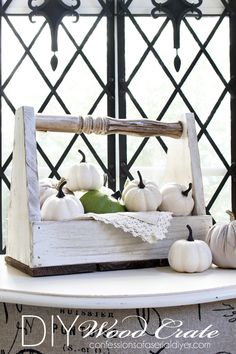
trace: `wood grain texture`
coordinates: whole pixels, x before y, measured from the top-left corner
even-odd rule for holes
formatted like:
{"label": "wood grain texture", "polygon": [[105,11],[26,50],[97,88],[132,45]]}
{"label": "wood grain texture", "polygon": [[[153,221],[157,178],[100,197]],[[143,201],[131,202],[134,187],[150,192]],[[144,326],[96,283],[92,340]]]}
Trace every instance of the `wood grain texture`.
{"label": "wood grain texture", "polygon": [[31,244],[32,239],[31,234],[31,225],[29,219],[29,204],[30,202],[28,190],[27,165],[25,137],[25,123],[23,117],[32,113],[32,110],[28,108],[22,108],[17,110],[15,120],[15,129],[12,166],[11,186],[9,212],[8,215],[8,228],[7,249],[7,253],[14,256],[18,260],[26,264],[30,264]]}
{"label": "wood grain texture", "polygon": [[169,265],[167,259],[163,259],[159,260],[157,259],[153,260],[141,261],[117,262],[98,263],[90,264],[78,264],[58,266],[32,268],[6,255],[5,259],[6,263],[27,274],[34,277],[58,275],[76,274],[83,273],[87,273],[99,271],[107,271],[122,270],[135,269],[150,268],[159,266],[161,267]]}
{"label": "wood grain texture", "polygon": [[39,196],[39,192],[37,172],[35,126],[34,112],[32,108],[28,107],[23,107],[16,111],[15,124],[15,129],[13,153],[11,184],[10,204],[9,208],[8,227],[7,253],[14,256],[18,260],[26,264],[30,264],[32,235],[31,222],[40,220]]}
{"label": "wood grain texture", "polygon": [[194,202],[194,206],[193,215],[202,215],[206,214],[205,202],[203,185],[201,165],[199,152],[198,145],[196,128],[195,124],[194,115],[190,113],[186,114],[187,129],[188,141],[188,145],[190,154],[191,168],[192,178],[193,190]]}
{"label": "wood grain texture", "polygon": [[[26,178],[28,198],[29,220],[30,222],[37,221],[41,220],[40,208],[39,191],[38,165],[37,160],[36,130],[35,129],[35,118],[34,109],[29,107],[24,107],[22,111],[20,111],[20,117],[24,122],[24,134],[25,154],[26,174]],[[17,142],[14,143],[17,145]]]}
{"label": "wood grain texture", "polygon": [[173,182],[185,185],[187,187],[191,181],[192,182],[193,188],[194,206],[193,215],[205,215],[206,213],[202,177],[200,159],[197,138],[194,115],[190,113],[186,113],[181,120],[183,127],[183,134],[180,140],[169,139],[168,148],[166,170],[164,179],[164,183]]}
{"label": "wood grain texture", "polygon": [[103,264],[103,268],[112,263],[123,267],[125,261],[127,267],[135,262],[148,261],[167,258],[169,247],[175,240],[187,237],[186,223],[192,226],[195,238],[203,239],[212,223],[212,218],[205,215],[204,200],[200,164],[194,118],[191,114],[185,116],[183,123],[162,123],[145,119],[137,120],[118,120],[107,117],[94,119],[90,117],[86,118],[69,116],[57,117],[37,115],[37,128],[44,130],[46,123],[52,131],[59,125],[61,129],[75,132],[79,134],[83,132],[87,133],[108,134],[113,133],[130,134],[134,133],[140,136],[162,135],[176,137],[181,137],[181,139],[172,139],[168,152],[169,179],[178,183],[193,182],[193,190],[195,201],[194,216],[173,218],[166,238],[154,244],[145,243],[140,239],[113,227],[93,220],[83,220],[64,222],[42,222],[40,216],[40,209],[35,128],[35,115],[32,107],[21,107],[16,114],[15,138],[13,156],[12,183],[9,216],[9,229],[7,251],[7,255],[31,269],[57,267],[57,271],[61,273],[64,266],[72,272],[76,272],[71,267],[80,265],[82,270],[85,264],[90,269],[97,269],[97,264]]}
{"label": "wood grain texture", "polygon": [[59,265],[78,264],[86,264],[116,262],[162,259],[167,258],[169,247],[176,240],[182,238],[187,238],[188,231],[185,224],[191,225],[193,232],[195,238],[204,239],[209,228],[212,224],[212,217],[204,216],[174,217],[168,230],[168,234],[166,238],[154,244],[145,243],[138,237],[134,238],[131,234],[123,232],[120,228],[115,230],[113,226],[92,220],[84,220],[61,222],[37,222],[33,223],[32,255],[32,267],[46,267]]}
{"label": "wood grain texture", "polygon": [[114,134],[132,135],[141,137],[162,136],[166,136],[174,138],[180,138],[182,134],[182,125],[180,122],[174,123],[167,123],[155,121],[147,119],[118,119],[107,117],[99,117],[95,118],[90,116],[84,118],[80,116],[47,116],[40,114],[36,114],[36,129],[39,131],[68,132],[79,134],[83,133],[90,134],[92,133],[105,135]]}
{"label": "wood grain texture", "polygon": [[94,272],[99,270],[98,265],[94,264],[78,264],[58,266],[46,267],[31,268],[31,267],[20,262],[11,257],[7,256],[5,258],[6,263],[27,274],[34,277],[48,276],[55,275],[77,274],[81,273]]}

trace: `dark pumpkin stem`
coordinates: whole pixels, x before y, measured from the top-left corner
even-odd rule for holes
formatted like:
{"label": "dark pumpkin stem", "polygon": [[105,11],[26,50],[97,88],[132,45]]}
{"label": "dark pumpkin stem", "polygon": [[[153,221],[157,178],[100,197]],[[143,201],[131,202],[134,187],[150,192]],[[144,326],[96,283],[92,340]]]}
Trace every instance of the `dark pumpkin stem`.
{"label": "dark pumpkin stem", "polygon": [[78,150],[78,151],[82,156],[82,160],[79,162],[82,163],[84,162],[85,164],[86,160],[86,157],[84,153],[82,152],[84,151]]}
{"label": "dark pumpkin stem", "polygon": [[105,172],[103,175],[103,181],[104,179],[103,184],[104,188],[107,184],[108,180],[108,176]]}
{"label": "dark pumpkin stem", "polygon": [[62,189],[67,182],[63,177],[59,182],[57,187],[58,191],[57,195],[55,196],[58,198],[64,198],[65,196],[65,195]]}
{"label": "dark pumpkin stem", "polygon": [[111,195],[111,196],[117,200],[119,200],[121,197],[121,192],[120,191],[116,191],[116,192]]}
{"label": "dark pumpkin stem", "polygon": [[137,171],[137,173],[139,177],[140,182],[139,182],[138,186],[140,189],[144,189],[145,188],[145,184],[143,182],[142,176],[140,172],[141,171]]}
{"label": "dark pumpkin stem", "polygon": [[187,197],[192,188],[192,183],[189,183],[189,186],[187,190],[183,191],[182,190],[182,195],[186,197]]}
{"label": "dark pumpkin stem", "polygon": [[185,226],[187,227],[189,231],[189,235],[187,239],[187,241],[191,241],[190,242],[194,241],[192,233],[192,228],[188,225]]}

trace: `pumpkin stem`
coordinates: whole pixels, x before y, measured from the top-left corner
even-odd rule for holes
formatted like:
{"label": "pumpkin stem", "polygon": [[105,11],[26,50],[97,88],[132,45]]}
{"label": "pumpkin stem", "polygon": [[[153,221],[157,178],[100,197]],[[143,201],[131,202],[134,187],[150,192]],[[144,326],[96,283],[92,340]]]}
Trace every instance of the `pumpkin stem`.
{"label": "pumpkin stem", "polygon": [[145,188],[145,184],[143,182],[142,176],[140,172],[141,171],[137,171],[137,173],[139,177],[140,182],[139,182],[138,186],[140,189],[144,189]]}
{"label": "pumpkin stem", "polygon": [[189,235],[187,239],[187,241],[191,241],[190,242],[194,241],[192,233],[192,228],[188,225],[185,226],[187,227],[189,231]]}
{"label": "pumpkin stem", "polygon": [[119,200],[121,197],[121,192],[119,191],[117,191],[110,196],[114,198],[117,200]]}
{"label": "pumpkin stem", "polygon": [[65,178],[62,178],[59,182],[57,186],[58,192],[56,196],[58,198],[64,198],[65,196],[65,195],[62,189],[63,187],[67,182]]}
{"label": "pumpkin stem", "polygon": [[192,188],[192,183],[189,183],[189,186],[187,190],[181,192],[183,196],[187,197]]}
{"label": "pumpkin stem", "polygon": [[103,180],[103,186],[105,187],[107,184],[108,180],[108,176],[105,172],[103,175],[104,182]]}
{"label": "pumpkin stem", "polygon": [[235,221],[235,216],[233,212],[229,210],[226,211],[226,212],[230,217],[230,221]]}
{"label": "pumpkin stem", "polygon": [[79,149],[78,151],[82,156],[82,160],[79,162],[82,163],[84,162],[85,164],[86,160],[86,157],[84,153],[82,153],[84,152]]}

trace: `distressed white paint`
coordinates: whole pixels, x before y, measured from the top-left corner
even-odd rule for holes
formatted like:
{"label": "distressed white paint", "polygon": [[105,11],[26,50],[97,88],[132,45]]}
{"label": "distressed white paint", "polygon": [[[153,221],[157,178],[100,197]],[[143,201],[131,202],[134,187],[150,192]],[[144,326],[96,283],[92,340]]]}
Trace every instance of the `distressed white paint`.
{"label": "distressed white paint", "polygon": [[195,203],[193,214],[196,215],[205,215],[205,206],[203,186],[199,152],[198,147],[194,116],[192,113],[187,113],[181,120],[183,127],[183,133],[181,139],[176,140],[174,139],[169,139],[166,169],[164,180],[165,183],[171,182],[178,183],[188,186],[191,181],[193,185],[193,195]]}
{"label": "distressed white paint", "polygon": [[32,267],[52,266],[59,265],[77,264],[107,262],[112,262],[156,259],[167,258],[169,247],[176,239],[187,238],[188,232],[185,224],[191,225],[194,237],[204,240],[208,230],[212,223],[211,216],[204,216],[174,217],[169,228],[167,238],[159,241],[155,244],[151,244],[144,242],[139,238],[135,238],[130,234],[106,224],[92,220],[83,220],[64,222],[37,222],[33,224],[33,252]]}
{"label": "distressed white paint", "polygon": [[171,139],[175,143],[169,147],[168,158],[171,178],[176,177],[176,183],[180,178],[182,183],[193,181],[196,207],[194,212],[199,216],[177,217],[172,219],[166,239],[159,241],[156,245],[145,243],[140,238],[135,238],[120,230],[93,220],[82,220],[67,222],[41,222],[39,196],[35,127],[35,117],[33,108],[24,107],[17,110],[16,117],[15,138],[13,156],[12,183],[9,216],[9,229],[7,251],[7,255],[31,267],[37,267],[91,263],[157,259],[166,258],[170,246],[174,240],[187,236],[186,224],[191,224],[196,238],[204,239],[207,232],[212,222],[211,217],[205,215],[200,163],[197,142],[194,119],[193,115],[187,114],[185,118],[183,138],[179,139]]}
{"label": "distressed white paint", "polygon": [[13,255],[16,259],[26,264],[30,262],[32,234],[31,222],[40,220],[39,192],[37,172],[36,147],[35,130],[35,121],[33,108],[27,107],[23,107],[17,110],[15,120],[15,129],[13,153],[10,202],[9,210],[8,225],[7,252],[9,255]]}

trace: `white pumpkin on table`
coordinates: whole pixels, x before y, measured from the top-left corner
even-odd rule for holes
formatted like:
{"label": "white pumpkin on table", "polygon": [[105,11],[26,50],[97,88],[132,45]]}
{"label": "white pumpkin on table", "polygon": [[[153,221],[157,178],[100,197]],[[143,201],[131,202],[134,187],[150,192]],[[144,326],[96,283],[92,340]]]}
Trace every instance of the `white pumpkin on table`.
{"label": "white pumpkin on table", "polygon": [[175,183],[166,183],[161,189],[162,198],[162,202],[159,209],[163,211],[168,211],[173,213],[173,216],[185,216],[190,215],[193,209],[194,205],[194,201],[192,195],[192,183],[189,183],[189,186],[187,187],[183,185]]}
{"label": "white pumpkin on table", "polygon": [[178,272],[188,272],[186,273],[202,272],[208,269],[212,263],[212,256],[211,251],[207,243],[201,240],[194,240],[191,227],[188,225],[186,225],[189,231],[189,235],[187,239],[178,240],[173,243],[170,248],[168,255],[168,260],[171,268]]}
{"label": "white pumpkin on table", "polygon": [[140,171],[137,171],[139,179],[135,179],[126,183],[126,184],[122,193],[122,198],[126,207],[128,211],[134,212],[147,211],[156,211],[160,204],[161,204],[162,198],[158,185],[154,182],[142,178]]}
{"label": "white pumpkin on table", "polygon": [[86,162],[86,158],[84,153],[80,150],[77,151],[82,155],[82,159],[79,164],[75,164],[69,168],[67,175],[67,186],[71,191],[90,190],[97,190],[101,188],[103,184],[103,174],[95,164]]}
{"label": "white pumpkin on table", "polygon": [[53,221],[63,221],[75,219],[79,217],[80,215],[84,213],[84,209],[82,204],[74,195],[68,194],[67,195],[63,192],[63,188],[67,181],[63,178],[58,185],[58,191],[56,195],[53,195],[46,199],[42,206],[41,213],[42,220]]}
{"label": "white pumpkin on table", "polygon": [[212,252],[213,258],[213,263],[218,266],[222,268],[236,268],[236,221],[234,215],[231,211],[226,211],[230,216],[230,222],[217,223],[212,226],[209,231],[207,235],[206,240]]}

